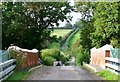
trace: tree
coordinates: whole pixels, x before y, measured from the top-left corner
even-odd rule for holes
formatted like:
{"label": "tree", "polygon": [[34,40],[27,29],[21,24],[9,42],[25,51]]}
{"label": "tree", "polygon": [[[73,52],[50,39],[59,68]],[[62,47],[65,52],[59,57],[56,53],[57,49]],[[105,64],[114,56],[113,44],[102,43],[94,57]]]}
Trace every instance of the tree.
{"label": "tree", "polygon": [[78,12],[80,12],[82,15],[81,19],[79,20],[78,25],[80,21],[81,26],[80,35],[80,44],[82,47],[83,48],[90,50],[88,49],[92,48],[91,42],[92,42],[90,38],[91,34],[94,30],[93,25],[93,19],[92,18],[94,13],[93,12],[94,9],[93,8],[94,4],[93,6],[93,3],[87,2],[78,2],[80,3],[76,3],[76,5]]}
{"label": "tree", "polygon": [[97,3],[95,8],[94,9],[94,14],[93,18],[94,20],[93,24],[94,22],[94,27],[95,31],[92,33],[91,34],[92,45],[98,47],[100,47],[106,44],[113,44],[114,47],[118,47],[118,45],[114,45],[112,42],[115,42],[112,40],[117,40],[118,42],[117,44],[120,42],[119,35],[120,37],[120,24],[118,22],[118,16],[119,18],[118,11],[119,13],[118,9],[119,3],[117,2],[111,2],[113,3],[105,2],[99,3],[101,2]]}
{"label": "tree", "polygon": [[[119,16],[119,6],[120,2],[93,2],[95,3],[89,2],[79,2],[81,3],[77,3],[77,7],[78,11],[80,11],[82,15],[82,20],[85,26],[86,24],[87,28],[83,28],[84,29],[81,33],[81,36],[84,32],[85,36],[86,36],[86,33],[90,38],[88,41],[87,36],[86,38],[86,40],[83,36],[84,40],[82,38],[81,40],[86,42],[90,41],[92,43],[90,43],[92,47],[100,47],[106,44],[111,44],[115,47],[119,47],[119,45],[117,45],[120,41],[119,37],[120,35],[120,30],[119,26],[120,28],[119,19],[120,21]],[[116,42],[118,43],[113,43]],[[86,29],[86,31],[84,30]]]}
{"label": "tree", "polygon": [[[77,54],[78,60],[82,59],[81,60],[82,62],[85,61],[89,61],[88,59],[90,58],[87,58],[87,60],[83,59],[88,56],[85,54],[88,53],[91,48],[94,47],[101,47],[106,44],[110,44],[114,46],[115,47],[120,47],[120,37],[119,39],[120,33],[120,26],[119,19],[120,21],[119,15],[120,11],[119,13],[120,2],[96,2],[92,3],[88,2],[79,2],[81,3],[77,3],[77,8],[80,13],[81,11],[82,17],[82,24],[83,28],[80,31],[80,41],[79,46],[81,46],[81,48],[77,51],[83,52],[82,55],[84,56],[80,56],[80,54]],[[77,63],[80,62],[79,60]]]}
{"label": "tree", "polygon": [[76,6],[78,13],[79,11],[82,15],[81,18],[83,19],[80,19],[86,22],[91,21],[91,19],[94,13],[93,11],[94,7],[93,3],[89,2],[76,2],[75,6]]}
{"label": "tree", "polygon": [[[66,16],[67,13],[69,13],[74,10],[72,6],[70,6],[68,2],[60,2],[62,3],[56,2],[57,3],[51,2],[37,2],[33,3],[27,2],[21,3],[23,2],[14,2],[16,3],[9,2],[6,2],[2,3],[2,14],[3,14],[2,18],[2,22],[3,30],[2,28],[3,35],[2,33],[3,41],[3,49],[11,44],[14,44],[20,47],[22,47],[26,48],[31,49],[35,48],[40,49],[44,47],[46,43],[46,39],[47,41],[52,38],[50,36],[51,31],[47,27],[51,26],[51,28],[54,24],[59,25],[58,21],[60,20],[63,21],[65,20],[70,21],[71,19],[71,17],[70,16]],[[64,6],[64,10],[63,8]]]}
{"label": "tree", "polygon": [[82,21],[82,25],[83,27],[80,31],[80,46],[81,44],[83,48],[90,50],[92,48],[92,44],[91,44],[92,42],[91,37],[90,39],[91,35],[91,34],[94,30],[94,29],[91,24],[91,22],[87,22],[87,25],[86,22]]}

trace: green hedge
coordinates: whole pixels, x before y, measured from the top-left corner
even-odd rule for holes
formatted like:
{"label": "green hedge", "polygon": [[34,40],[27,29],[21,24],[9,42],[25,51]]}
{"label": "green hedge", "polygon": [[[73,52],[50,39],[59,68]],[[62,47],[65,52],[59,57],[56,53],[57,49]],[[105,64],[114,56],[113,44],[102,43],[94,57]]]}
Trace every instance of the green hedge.
{"label": "green hedge", "polygon": [[62,52],[61,51],[60,59],[62,63],[66,64],[67,62],[68,60],[69,62],[69,57],[67,56]]}
{"label": "green hedge", "polygon": [[10,51],[9,52],[9,58],[12,59],[16,59],[16,69],[18,70],[22,69],[21,66],[22,66],[24,61],[24,56],[23,58],[24,54],[23,52]]}
{"label": "green hedge", "polygon": [[70,42],[73,37],[79,30],[77,27],[77,30],[76,28],[68,38],[66,42],[68,46],[69,44],[70,46]]}
{"label": "green hedge", "polygon": [[49,50],[51,48],[60,48],[60,43],[56,42],[51,42],[52,43],[48,46]]}
{"label": "green hedge", "polygon": [[50,56],[46,56],[43,61],[44,65],[51,66],[53,66],[53,64],[56,60],[56,59]]}
{"label": "green hedge", "polygon": [[57,60],[59,60],[60,52],[60,50],[59,49],[45,49],[43,50],[42,51],[41,55],[42,57],[43,60],[46,56],[50,56],[56,59]]}
{"label": "green hedge", "polygon": [[66,41],[67,39],[76,29],[74,29],[68,33],[65,37],[63,37],[60,43],[61,48],[62,47]]}
{"label": "green hedge", "polygon": [[41,55],[42,59],[44,65],[49,65],[47,66],[53,65],[53,62],[56,61],[60,61],[64,64],[66,64],[68,60],[68,58],[62,51],[61,53],[59,49],[53,49],[55,48],[51,49],[46,49],[42,50],[42,51]]}
{"label": "green hedge", "polygon": [[89,63],[89,53],[86,51],[82,51],[84,52],[80,51],[76,56],[76,65],[78,66],[83,65],[83,62]]}
{"label": "green hedge", "polygon": [[[83,62],[89,63],[90,62],[89,59],[90,59],[89,50],[88,50],[84,48],[80,45],[81,46],[75,46],[73,51],[72,49],[72,52],[76,58],[76,65],[78,66],[83,65]],[[80,42],[76,43],[77,44]]]}

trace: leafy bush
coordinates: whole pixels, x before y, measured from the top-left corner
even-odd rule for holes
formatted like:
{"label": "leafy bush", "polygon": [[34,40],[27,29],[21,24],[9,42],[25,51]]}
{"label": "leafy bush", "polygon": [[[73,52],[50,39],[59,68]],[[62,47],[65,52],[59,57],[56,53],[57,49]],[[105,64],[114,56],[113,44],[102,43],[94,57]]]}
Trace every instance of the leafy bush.
{"label": "leafy bush", "polygon": [[50,56],[46,56],[43,60],[44,65],[51,66],[53,66],[53,64],[56,60],[56,59]]}
{"label": "leafy bush", "polygon": [[76,59],[76,65],[80,66],[78,65],[82,65],[83,60],[84,58],[83,59],[82,47],[78,47],[75,51],[74,53],[77,55],[75,55]]}
{"label": "leafy bush", "polygon": [[59,48],[60,47],[60,43],[56,42],[51,42],[51,43],[48,48]]}
{"label": "leafy bush", "polygon": [[[68,57],[63,52],[60,52],[60,50],[59,49],[44,49],[44,50],[42,50],[42,53],[41,52],[42,60],[43,60],[43,64],[45,64],[45,65],[53,65],[51,63],[53,63],[53,59],[55,59],[56,61],[61,61],[62,63],[64,63],[64,64],[67,63],[68,60]],[[49,62],[51,62],[50,64]],[[47,58],[46,58],[47,57]],[[51,58],[50,57],[51,57]],[[50,58],[50,59],[49,59]],[[47,60],[48,59],[48,60]],[[50,60],[50,61],[49,61]],[[49,62],[48,61],[49,61]],[[47,64],[48,63],[48,64]]]}
{"label": "leafy bush", "polygon": [[12,59],[16,59],[16,69],[20,69],[24,61],[23,53],[21,52],[17,53],[19,52],[13,51],[9,51],[9,58]]}
{"label": "leafy bush", "polygon": [[59,60],[60,54],[60,50],[58,49],[46,49],[42,50],[41,56],[42,54],[42,58],[43,60],[46,56],[50,56],[56,59],[57,60]]}
{"label": "leafy bush", "polygon": [[111,41],[110,45],[111,45],[116,48],[120,48],[120,43],[119,45],[120,40],[116,39],[117,38],[112,38]]}
{"label": "leafy bush", "polygon": [[77,53],[76,60],[76,65],[83,65],[83,62],[89,63],[89,55],[87,51],[86,50],[84,51],[80,51],[78,55]]}
{"label": "leafy bush", "polygon": [[66,64],[69,59],[63,52],[61,52],[60,59],[62,63]]}
{"label": "leafy bush", "polygon": [[[72,53],[74,54],[75,57],[76,57],[76,65],[80,66],[79,65],[83,65],[83,62],[89,63],[90,55],[89,55],[89,50],[88,50],[82,47],[79,43],[79,41],[77,41],[75,44],[74,47],[76,47],[76,48],[73,48]],[[78,45],[75,45],[78,44]],[[79,45],[79,46],[78,46]]]}

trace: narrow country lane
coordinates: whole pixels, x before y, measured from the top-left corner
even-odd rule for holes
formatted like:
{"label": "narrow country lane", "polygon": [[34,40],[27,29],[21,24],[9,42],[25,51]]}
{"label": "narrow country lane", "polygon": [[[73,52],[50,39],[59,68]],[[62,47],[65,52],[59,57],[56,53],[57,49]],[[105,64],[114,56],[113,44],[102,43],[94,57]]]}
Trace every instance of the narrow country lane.
{"label": "narrow country lane", "polygon": [[103,79],[97,76],[93,73],[92,73],[89,71],[83,68],[79,68],[74,66],[44,66],[41,68],[39,68],[33,71],[32,72],[30,76],[29,76],[27,80],[101,80]]}

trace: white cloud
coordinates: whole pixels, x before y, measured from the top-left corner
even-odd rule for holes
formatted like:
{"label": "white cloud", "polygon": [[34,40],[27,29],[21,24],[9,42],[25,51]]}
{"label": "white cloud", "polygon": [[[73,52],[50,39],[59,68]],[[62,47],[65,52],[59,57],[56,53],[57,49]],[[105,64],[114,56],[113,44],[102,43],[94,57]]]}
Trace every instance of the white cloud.
{"label": "white cloud", "polygon": [[[71,12],[70,15],[73,16],[71,23],[72,25],[75,24],[76,21],[77,23],[78,19],[81,19],[81,14],[77,12]],[[62,27],[66,25],[64,24],[68,23],[66,21],[62,22],[63,21],[59,21],[60,24],[59,27]],[[69,0],[71,6],[74,6],[74,0]]]}
{"label": "white cloud", "polygon": [[69,0],[70,4],[70,6],[74,6],[74,0]]}
{"label": "white cloud", "polygon": [[[76,21],[77,23],[78,19],[81,19],[81,14],[77,12],[71,12],[70,15],[73,16],[72,21],[70,22],[72,25],[75,24]],[[58,26],[61,27],[66,26],[64,25],[68,22],[64,21],[65,22],[59,21],[60,25]]]}

